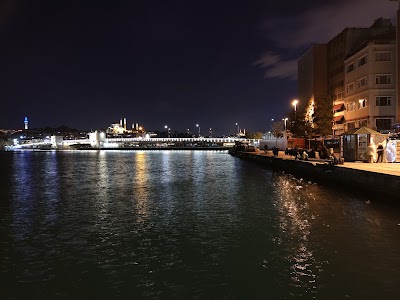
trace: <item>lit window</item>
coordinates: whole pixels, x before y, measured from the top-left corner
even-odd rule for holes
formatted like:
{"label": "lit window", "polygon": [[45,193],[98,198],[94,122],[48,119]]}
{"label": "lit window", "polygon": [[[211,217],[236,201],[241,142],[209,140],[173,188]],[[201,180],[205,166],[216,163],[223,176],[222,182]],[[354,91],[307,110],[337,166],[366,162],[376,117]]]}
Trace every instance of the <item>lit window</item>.
{"label": "lit window", "polygon": [[367,99],[359,99],[358,105],[358,109],[365,108],[367,105]]}

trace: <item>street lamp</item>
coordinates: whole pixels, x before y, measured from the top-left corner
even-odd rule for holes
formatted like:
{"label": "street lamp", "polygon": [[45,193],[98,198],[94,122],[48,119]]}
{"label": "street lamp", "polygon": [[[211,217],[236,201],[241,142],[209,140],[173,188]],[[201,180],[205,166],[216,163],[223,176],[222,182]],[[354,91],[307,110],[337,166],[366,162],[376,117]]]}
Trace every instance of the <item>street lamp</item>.
{"label": "street lamp", "polygon": [[198,127],[198,136],[200,139],[200,128],[199,124],[196,124],[196,127]]}
{"label": "street lamp", "polygon": [[234,124],[237,126],[237,134],[239,134],[239,124],[237,123]]}
{"label": "street lamp", "polygon": [[167,135],[169,139],[170,137],[170,128],[166,125],[165,124],[164,128],[167,129]]}
{"label": "street lamp", "polygon": [[296,99],[294,99],[292,103],[293,107],[294,105],[295,115],[295,119],[294,117],[296,123],[296,118],[297,108],[298,100]]}
{"label": "street lamp", "polygon": [[285,118],[281,120],[284,121],[284,125],[285,131],[286,129],[288,118]]}

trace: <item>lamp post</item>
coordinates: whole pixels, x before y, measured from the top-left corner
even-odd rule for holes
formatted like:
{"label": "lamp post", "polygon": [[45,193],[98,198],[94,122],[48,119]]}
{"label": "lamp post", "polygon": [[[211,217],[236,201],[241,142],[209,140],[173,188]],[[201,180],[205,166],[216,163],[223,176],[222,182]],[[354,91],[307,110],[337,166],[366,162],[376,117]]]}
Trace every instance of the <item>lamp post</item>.
{"label": "lamp post", "polygon": [[285,131],[286,129],[288,118],[285,118],[281,120],[284,121],[284,127]]}
{"label": "lamp post", "polygon": [[167,135],[169,139],[170,137],[170,128],[166,125],[164,127],[167,131]]}
{"label": "lamp post", "polygon": [[198,127],[198,136],[200,139],[200,128],[199,124],[196,124],[196,127]]}
{"label": "lamp post", "polygon": [[[235,124],[237,128],[237,134],[239,134],[239,125],[240,124],[236,123]],[[236,129],[235,132],[236,134]]]}
{"label": "lamp post", "polygon": [[292,104],[294,107],[295,114],[294,121],[295,122],[296,122],[296,118],[297,108],[298,100],[296,99],[294,100],[293,100]]}

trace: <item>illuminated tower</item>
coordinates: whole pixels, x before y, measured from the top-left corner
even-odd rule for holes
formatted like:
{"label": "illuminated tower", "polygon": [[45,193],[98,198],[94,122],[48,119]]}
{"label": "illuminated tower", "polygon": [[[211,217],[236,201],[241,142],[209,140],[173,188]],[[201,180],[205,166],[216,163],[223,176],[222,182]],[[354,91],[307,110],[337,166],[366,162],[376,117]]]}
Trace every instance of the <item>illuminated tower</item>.
{"label": "illuminated tower", "polygon": [[28,117],[25,117],[24,120],[24,129],[27,130],[28,128]]}

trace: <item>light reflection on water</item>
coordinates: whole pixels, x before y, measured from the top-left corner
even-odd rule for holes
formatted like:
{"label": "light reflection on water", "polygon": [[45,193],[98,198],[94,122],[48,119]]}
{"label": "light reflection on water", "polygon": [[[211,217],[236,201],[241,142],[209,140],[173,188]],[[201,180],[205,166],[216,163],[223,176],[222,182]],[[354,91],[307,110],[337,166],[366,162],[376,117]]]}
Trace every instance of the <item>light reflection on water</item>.
{"label": "light reflection on water", "polygon": [[309,299],[358,299],[395,298],[400,295],[399,211],[371,199],[359,198],[284,174],[277,174],[250,163],[236,159],[223,152],[175,151],[79,151],[75,152],[28,152],[0,154],[0,162],[8,174],[1,200],[0,253],[3,259],[0,268],[1,279],[6,288],[1,291],[1,298],[25,298],[29,295],[53,298],[115,298],[138,297],[151,299],[160,298],[223,298],[244,299],[261,298],[284,299],[294,298]]}

